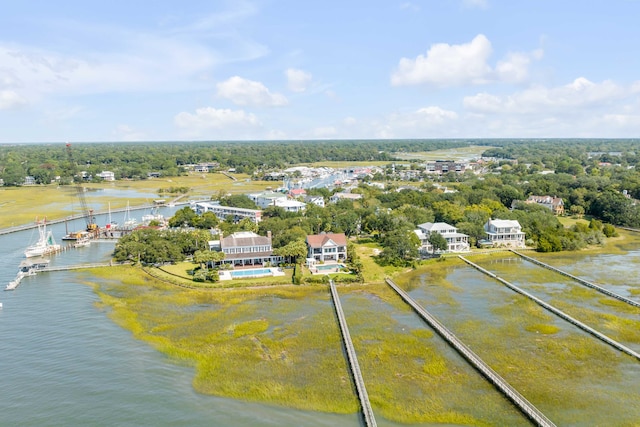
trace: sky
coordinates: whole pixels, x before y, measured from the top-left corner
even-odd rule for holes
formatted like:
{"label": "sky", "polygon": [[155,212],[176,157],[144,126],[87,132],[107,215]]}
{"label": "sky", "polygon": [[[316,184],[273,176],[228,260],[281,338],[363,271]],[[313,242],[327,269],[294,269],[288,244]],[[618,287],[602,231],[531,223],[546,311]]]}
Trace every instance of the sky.
{"label": "sky", "polygon": [[173,1],[111,0],[107,2],[30,0],[22,2],[4,1],[0,15],[0,143],[135,141],[480,138],[640,138],[640,0],[525,1],[501,0],[322,0],[205,0]]}

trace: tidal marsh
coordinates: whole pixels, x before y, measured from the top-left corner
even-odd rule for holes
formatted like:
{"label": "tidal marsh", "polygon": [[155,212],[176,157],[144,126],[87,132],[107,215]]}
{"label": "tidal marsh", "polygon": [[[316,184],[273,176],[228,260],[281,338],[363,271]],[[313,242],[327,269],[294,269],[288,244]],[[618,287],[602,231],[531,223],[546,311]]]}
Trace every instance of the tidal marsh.
{"label": "tidal marsh", "polygon": [[[611,414],[615,414],[615,423],[619,425],[631,424],[640,417],[640,408],[637,404],[637,397],[640,393],[640,379],[636,360],[608,346],[547,312],[540,306],[469,267],[460,267],[450,272],[444,280],[458,286],[443,283],[441,275],[431,275],[430,270],[413,272],[407,279],[412,285],[411,295],[456,334],[493,368],[558,425],[580,425],[611,424]],[[441,283],[445,298],[429,291]],[[429,283],[431,287],[425,288],[423,283]]]}
{"label": "tidal marsh", "polygon": [[[209,291],[188,290],[162,283],[149,277],[140,276],[139,270],[129,267],[116,267],[91,271],[103,279],[94,285],[103,305],[116,322],[132,332],[136,338],[146,341],[179,362],[195,366],[194,389],[203,393],[288,406],[301,409],[342,413],[354,413],[358,407],[342,352],[340,336],[329,299],[329,295],[325,287],[282,287],[259,290],[234,289]],[[107,280],[117,275],[118,280]]]}

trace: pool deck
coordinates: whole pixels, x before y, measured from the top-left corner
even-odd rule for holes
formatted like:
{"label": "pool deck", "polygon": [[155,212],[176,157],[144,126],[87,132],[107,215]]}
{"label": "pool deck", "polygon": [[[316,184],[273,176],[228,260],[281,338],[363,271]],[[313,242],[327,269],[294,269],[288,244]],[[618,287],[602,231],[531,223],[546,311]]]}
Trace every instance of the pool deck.
{"label": "pool deck", "polygon": [[[310,272],[315,275],[335,273],[339,273],[345,268],[344,264],[340,263],[326,263],[324,264],[320,264],[313,266],[309,267]],[[318,268],[319,265],[323,268]]]}
{"label": "pool deck", "polygon": [[240,271],[249,272],[253,270],[257,270],[261,271],[267,269],[268,269],[272,272],[269,274],[265,274],[261,273],[254,275],[248,274],[241,277],[233,277],[231,273],[235,270],[219,270],[219,280],[224,281],[222,280],[242,279],[258,277],[281,276],[285,275],[284,271],[280,268],[276,267],[263,267],[265,268],[242,269],[238,269],[234,271]]}

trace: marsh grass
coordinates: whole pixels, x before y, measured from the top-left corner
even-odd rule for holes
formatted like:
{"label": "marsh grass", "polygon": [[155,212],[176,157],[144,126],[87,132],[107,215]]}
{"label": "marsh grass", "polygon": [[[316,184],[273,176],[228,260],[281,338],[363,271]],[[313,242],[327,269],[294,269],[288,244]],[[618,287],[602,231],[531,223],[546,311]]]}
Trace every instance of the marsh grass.
{"label": "marsh grass", "polygon": [[404,423],[433,423],[482,426],[487,425],[527,425],[527,421],[485,381],[459,357],[451,351],[433,331],[424,324],[392,290],[385,285],[340,287],[339,291],[358,358],[374,410],[385,418]]}
{"label": "marsh grass", "polygon": [[136,338],[146,341],[178,362],[195,367],[194,387],[198,392],[246,400],[276,404],[301,409],[342,413],[354,413],[358,407],[342,352],[339,332],[325,287],[298,287],[292,286],[262,289],[189,290],[163,283],[141,274],[138,268],[124,266],[91,270],[92,274],[105,279],[93,284],[100,298],[100,304],[118,324],[132,332]]}
{"label": "marsh grass", "polygon": [[[0,187],[0,206],[4,214],[0,217],[0,228],[22,225],[34,221],[36,217],[42,218],[46,214],[47,218],[52,220],[65,218],[73,214],[78,214],[80,209],[75,190],[73,186],[60,186],[52,184],[48,185],[17,187]],[[191,174],[186,176],[150,179],[135,181],[120,181],[84,184],[83,187],[91,189],[109,189],[132,190],[148,193],[171,187],[188,187],[190,191],[186,197],[199,196],[217,196],[220,191],[227,193],[245,193],[263,190],[274,183],[250,180],[250,176],[245,174],[236,174],[238,181],[234,182],[220,173],[211,173],[207,174]],[[101,204],[100,210],[106,210],[110,202],[112,209],[124,208],[130,202],[131,206],[148,204],[152,201],[147,197],[117,197],[97,195],[87,192],[88,201]]]}
{"label": "marsh grass", "polygon": [[[411,292],[417,300],[435,315],[494,369],[553,420],[560,424],[604,424],[612,422],[605,413],[616,413],[616,424],[621,425],[640,416],[640,409],[635,404],[639,390],[638,382],[627,376],[629,366],[635,366],[636,361],[550,314],[533,302],[517,294],[502,302],[492,296],[501,285],[478,272],[476,279],[460,290],[454,287],[442,288],[439,293],[432,292],[433,287],[424,287],[422,275],[410,278],[415,290]],[[492,319],[476,316],[477,310],[463,311],[449,309],[448,300],[462,298],[472,290],[475,303],[484,307],[492,314]],[[618,335],[630,343],[639,328],[633,320],[617,316],[591,313],[601,321],[608,320],[610,330],[618,327],[633,337]],[[567,411],[567,408],[576,408],[580,411]],[[567,304],[559,309],[570,309]]]}

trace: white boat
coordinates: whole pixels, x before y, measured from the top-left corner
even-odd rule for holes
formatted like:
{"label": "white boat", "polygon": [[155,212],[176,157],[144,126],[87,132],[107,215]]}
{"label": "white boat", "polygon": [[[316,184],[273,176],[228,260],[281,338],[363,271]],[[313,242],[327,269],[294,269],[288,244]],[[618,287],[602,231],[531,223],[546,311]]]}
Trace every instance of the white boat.
{"label": "white boat", "polygon": [[46,219],[42,223],[38,223],[39,238],[37,242],[26,249],[24,255],[28,258],[48,255],[60,251],[61,245],[57,244],[54,239],[51,230],[47,231],[46,224]]}
{"label": "white boat", "polygon": [[129,202],[127,202],[124,219],[123,226],[124,229],[131,229],[136,228],[138,224],[136,219],[135,218],[131,218],[130,213],[130,209]]}

